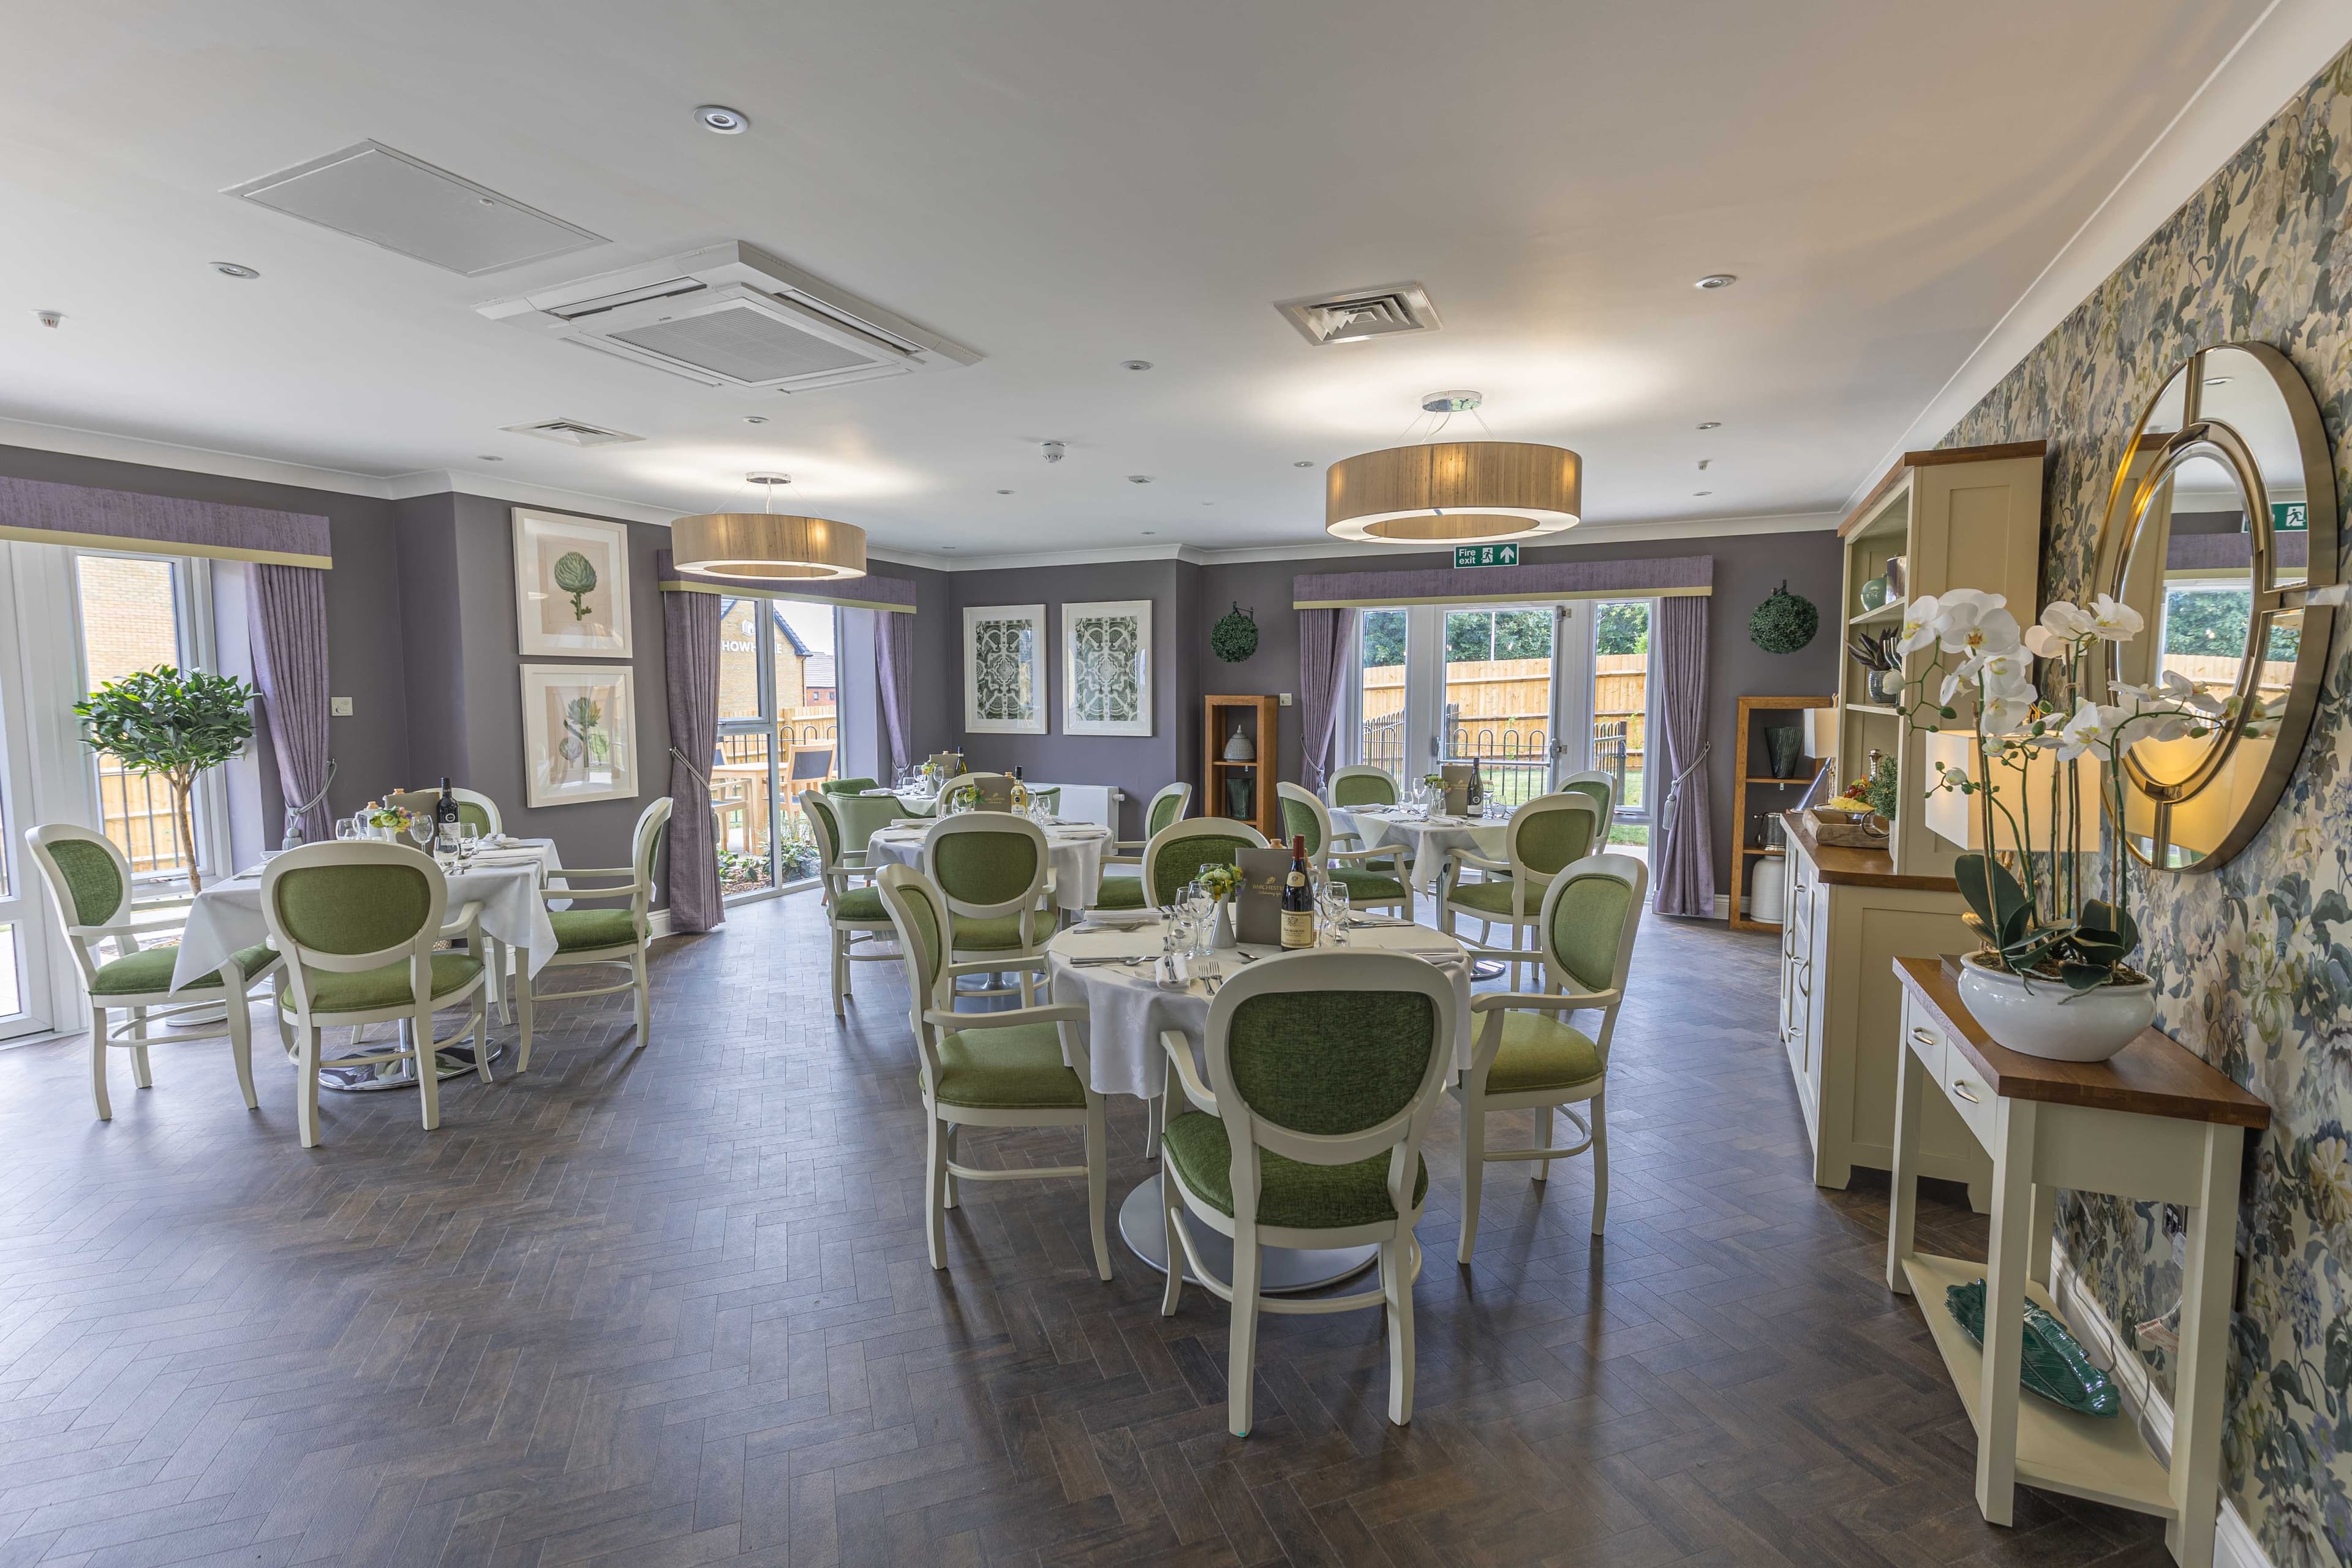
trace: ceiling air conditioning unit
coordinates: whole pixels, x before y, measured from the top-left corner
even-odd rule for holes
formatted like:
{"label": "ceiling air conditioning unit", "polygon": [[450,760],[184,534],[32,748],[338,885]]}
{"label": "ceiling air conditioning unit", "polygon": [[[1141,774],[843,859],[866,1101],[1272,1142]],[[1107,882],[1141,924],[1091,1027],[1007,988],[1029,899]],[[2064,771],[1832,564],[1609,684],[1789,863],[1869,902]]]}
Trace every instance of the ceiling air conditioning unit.
{"label": "ceiling air conditioning unit", "polygon": [[480,314],[547,336],[677,374],[709,386],[793,393],[973,363],[982,356],[840,289],[749,244],[730,243],[478,306]]}

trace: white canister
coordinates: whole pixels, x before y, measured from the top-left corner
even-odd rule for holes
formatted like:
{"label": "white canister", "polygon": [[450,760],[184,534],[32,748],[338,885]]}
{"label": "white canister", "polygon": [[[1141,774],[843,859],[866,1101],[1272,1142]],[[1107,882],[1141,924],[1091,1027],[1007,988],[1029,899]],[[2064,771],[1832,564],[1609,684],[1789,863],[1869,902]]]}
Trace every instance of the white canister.
{"label": "white canister", "polygon": [[1748,919],[1762,923],[1781,923],[1784,918],[1785,864],[1783,859],[1775,858],[1759,858],[1759,868],[1751,881]]}

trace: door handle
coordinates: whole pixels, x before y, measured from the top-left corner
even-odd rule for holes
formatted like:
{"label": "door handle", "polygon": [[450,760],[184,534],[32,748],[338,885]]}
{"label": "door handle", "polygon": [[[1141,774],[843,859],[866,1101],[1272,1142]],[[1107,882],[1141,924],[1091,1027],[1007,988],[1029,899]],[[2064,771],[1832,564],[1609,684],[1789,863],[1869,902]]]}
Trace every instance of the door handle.
{"label": "door handle", "polygon": [[1924,1046],[1932,1046],[1939,1043],[1937,1037],[1930,1031],[1922,1026],[1914,1026],[1910,1032],[1914,1041]]}
{"label": "door handle", "polygon": [[1966,1086],[1966,1080],[1955,1079],[1952,1084],[1953,1092],[1972,1104],[1980,1106],[1982,1102],[1978,1096]]}

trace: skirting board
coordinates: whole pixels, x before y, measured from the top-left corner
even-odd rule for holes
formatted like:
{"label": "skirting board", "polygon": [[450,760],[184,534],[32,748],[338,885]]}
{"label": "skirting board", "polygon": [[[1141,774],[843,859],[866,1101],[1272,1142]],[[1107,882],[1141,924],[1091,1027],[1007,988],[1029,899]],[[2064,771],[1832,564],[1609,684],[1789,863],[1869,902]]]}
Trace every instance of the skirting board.
{"label": "skirting board", "polygon": [[[2061,1245],[2053,1240],[2052,1258],[2052,1291],[2067,1323],[2115,1380],[2130,1413],[2161,1461],[2170,1462],[2174,1417],[2169,1403],[2125,1335],[2108,1320]],[[2214,1568],[2276,1568],[2225,1492],[2217,1516]]]}

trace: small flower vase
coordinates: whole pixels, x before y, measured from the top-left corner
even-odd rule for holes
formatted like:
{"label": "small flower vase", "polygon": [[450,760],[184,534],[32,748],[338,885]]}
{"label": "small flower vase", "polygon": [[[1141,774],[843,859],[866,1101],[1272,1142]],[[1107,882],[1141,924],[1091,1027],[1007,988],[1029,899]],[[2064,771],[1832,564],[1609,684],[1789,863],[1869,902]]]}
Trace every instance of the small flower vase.
{"label": "small flower vase", "polygon": [[1233,918],[1233,903],[1230,898],[1219,900],[1212,946],[1220,950],[1232,950],[1238,946]]}
{"label": "small flower vase", "polygon": [[1874,612],[1883,607],[1888,600],[1887,584],[1883,577],[1868,579],[1860,587],[1860,597],[1864,612]]}

